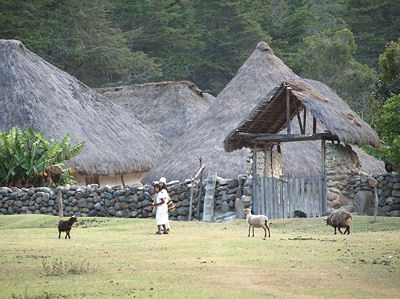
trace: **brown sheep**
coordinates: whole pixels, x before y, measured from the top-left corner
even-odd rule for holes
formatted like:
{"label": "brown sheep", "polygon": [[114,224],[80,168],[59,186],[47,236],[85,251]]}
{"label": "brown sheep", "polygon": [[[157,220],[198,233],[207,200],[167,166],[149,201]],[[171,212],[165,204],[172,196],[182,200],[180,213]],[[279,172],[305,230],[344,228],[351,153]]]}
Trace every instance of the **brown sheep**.
{"label": "brown sheep", "polygon": [[62,230],[66,232],[65,238],[66,240],[68,236],[70,240],[70,233],[72,226],[77,220],[76,216],[72,216],[67,220],[60,220],[58,224],[58,228],[59,234],[58,238],[60,238]]}
{"label": "brown sheep", "polygon": [[[334,227],[334,234],[336,234],[336,228],[339,228],[338,229],[341,234],[350,234],[350,226],[352,222],[352,218],[353,218],[352,214],[346,211],[339,211],[331,214],[326,218],[326,226],[330,225],[330,226]],[[344,227],[346,228],[344,232],[344,233],[339,229],[343,227]]]}

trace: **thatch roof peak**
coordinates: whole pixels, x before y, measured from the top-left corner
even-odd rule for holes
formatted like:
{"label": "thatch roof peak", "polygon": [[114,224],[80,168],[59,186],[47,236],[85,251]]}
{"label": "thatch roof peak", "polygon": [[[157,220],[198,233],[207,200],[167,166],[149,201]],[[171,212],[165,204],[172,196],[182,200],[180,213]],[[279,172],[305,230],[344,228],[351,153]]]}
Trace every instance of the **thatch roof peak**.
{"label": "thatch roof peak", "polygon": [[109,175],[119,173],[146,171],[159,159],[169,146],[162,136],[155,133],[136,119],[128,114],[121,108],[70,75],[47,62],[29,50],[19,41],[0,40],[0,106],[2,107],[0,115],[0,129],[7,130],[14,126],[24,128],[30,125],[33,129],[42,131],[47,138],[52,138],[59,140],[68,133],[72,134],[72,143],[84,141],[85,147],[82,153],[70,161],[69,165],[84,173]]}
{"label": "thatch roof peak", "polygon": [[[164,175],[168,180],[183,179],[193,176],[199,166],[198,160],[201,156],[206,166],[205,172],[214,171],[221,177],[232,178],[247,171],[246,166],[246,159],[249,152],[247,148],[230,153],[224,152],[223,141],[230,131],[237,126],[240,122],[275,86],[284,81],[299,78],[295,73],[282,62],[265,43],[261,42],[240,68],[235,76],[226,86],[200,120],[193,124],[156,166],[151,169],[142,181],[144,183],[150,182]],[[297,153],[307,154],[308,148],[298,148],[288,147],[290,151],[284,163],[284,168],[291,174],[298,174],[302,172],[314,172],[313,164],[319,156],[312,158],[308,161],[298,159]],[[374,158],[361,160],[361,166],[371,166],[363,169],[367,171],[373,171],[382,167],[376,164]]]}
{"label": "thatch roof peak", "polygon": [[197,87],[194,83],[187,81],[166,81],[162,82],[158,82],[139,84],[97,89],[97,91],[103,94],[113,102],[124,108],[124,110],[133,115],[152,129],[162,135],[171,143],[173,143],[182,136],[191,125],[207,110],[209,106],[216,99],[211,94],[205,93]]}
{"label": "thatch roof peak", "polygon": [[273,53],[273,51],[267,43],[263,41],[262,41],[258,43],[256,49],[258,49],[262,51],[271,51],[269,52]]}

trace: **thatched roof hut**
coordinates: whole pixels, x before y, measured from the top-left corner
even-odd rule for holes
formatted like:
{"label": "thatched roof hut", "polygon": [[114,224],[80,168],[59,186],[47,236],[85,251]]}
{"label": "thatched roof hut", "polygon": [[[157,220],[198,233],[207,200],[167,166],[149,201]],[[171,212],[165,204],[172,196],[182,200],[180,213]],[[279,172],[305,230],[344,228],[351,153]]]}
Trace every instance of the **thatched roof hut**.
{"label": "thatched roof hut", "polygon": [[97,92],[101,93],[115,103],[124,108],[124,110],[133,115],[147,126],[167,139],[171,144],[181,137],[200,115],[204,113],[216,97],[199,89],[194,83],[187,81],[180,81],[178,82],[168,81],[166,82],[158,82],[96,89]]}
{"label": "thatched roof hut", "polygon": [[30,126],[43,132],[46,137],[58,140],[68,133],[72,134],[72,143],[84,141],[85,145],[83,152],[70,161],[69,165],[86,174],[98,174],[109,175],[145,171],[152,167],[169,146],[162,136],[155,133],[125,111],[119,106],[112,103],[103,96],[95,92],[72,76],[52,65],[27,49],[20,41],[12,40],[0,40],[0,104],[1,108],[0,119],[0,129],[8,130],[15,126],[23,128]]}
{"label": "thatched roof hut", "polygon": [[[242,121],[239,126],[230,132],[224,142],[224,149],[229,152],[246,147],[252,147],[254,144],[254,140],[251,136],[258,134],[277,134],[286,128],[286,96],[289,89],[291,105],[290,110],[292,119],[305,108],[310,114],[309,120],[315,119],[324,126],[322,131],[329,132],[340,141],[346,144],[353,144],[361,146],[368,145],[379,147],[379,138],[369,125],[356,115],[344,101],[331,89],[322,83],[314,80],[298,79],[293,79],[282,83],[273,89],[266,97],[262,98],[255,108],[251,111],[249,116]],[[306,125],[311,126],[310,120]]]}
{"label": "thatched roof hut", "polygon": [[[246,148],[230,153],[224,151],[223,140],[252,110],[274,87],[282,82],[300,78],[282,62],[265,42],[260,42],[254,51],[238,71],[236,75],[218,96],[213,105],[207,110],[202,119],[191,126],[188,130],[159,163],[148,172],[142,182],[149,182],[156,179],[161,175],[167,176],[168,179],[182,179],[191,177],[198,167],[198,158],[202,157],[206,167],[206,172],[210,170],[217,172],[220,177],[235,178],[238,174],[246,172],[246,159],[249,152]],[[307,152],[310,145],[295,141],[287,146],[291,153],[285,155],[283,159],[284,175],[301,175],[319,171],[320,164],[313,166],[314,159],[310,159],[309,163],[305,161],[298,161],[296,153]],[[368,172],[381,171],[383,168],[382,163],[364,153],[360,158],[362,170]],[[315,158],[319,159],[320,155]]]}

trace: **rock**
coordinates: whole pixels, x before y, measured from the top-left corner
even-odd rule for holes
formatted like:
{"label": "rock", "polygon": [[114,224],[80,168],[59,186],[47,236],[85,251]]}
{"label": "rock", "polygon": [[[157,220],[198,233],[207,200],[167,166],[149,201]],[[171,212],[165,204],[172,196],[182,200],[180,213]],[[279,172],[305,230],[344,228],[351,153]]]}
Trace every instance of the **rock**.
{"label": "rock", "polygon": [[354,204],[357,212],[362,215],[363,214],[367,214],[373,206],[373,192],[369,191],[358,191],[354,198]]}
{"label": "rock", "polygon": [[389,216],[394,217],[400,217],[400,210],[393,210],[395,211],[390,211]]}
{"label": "rock", "polygon": [[245,203],[250,203],[252,200],[252,196],[248,196],[244,195],[241,197],[241,199],[243,202],[243,203],[247,204]]}
{"label": "rock", "polygon": [[83,208],[87,206],[87,199],[85,198],[83,198],[78,201],[78,206],[79,208]]}
{"label": "rock", "polygon": [[221,205],[221,211],[222,213],[226,213],[226,212],[230,211],[230,207],[228,202],[224,201],[223,201]]}
{"label": "rock", "polygon": [[236,198],[235,203],[235,210],[237,218],[242,219],[246,218],[245,217],[244,208],[245,208],[244,203],[240,198]]}
{"label": "rock", "polygon": [[372,188],[376,188],[378,185],[378,181],[372,177],[369,177],[368,180],[368,185]]}
{"label": "rock", "polygon": [[94,207],[96,210],[100,210],[101,209],[101,205],[98,201],[94,206]]}
{"label": "rock", "polygon": [[392,190],[392,196],[396,197],[400,197],[400,189],[396,189]]}
{"label": "rock", "polygon": [[230,180],[228,184],[228,186],[230,189],[237,188],[239,185],[239,181],[236,179],[232,179],[234,180]]}
{"label": "rock", "polygon": [[218,180],[218,184],[219,186],[223,186],[228,185],[229,181],[228,179],[220,179],[222,180]]}

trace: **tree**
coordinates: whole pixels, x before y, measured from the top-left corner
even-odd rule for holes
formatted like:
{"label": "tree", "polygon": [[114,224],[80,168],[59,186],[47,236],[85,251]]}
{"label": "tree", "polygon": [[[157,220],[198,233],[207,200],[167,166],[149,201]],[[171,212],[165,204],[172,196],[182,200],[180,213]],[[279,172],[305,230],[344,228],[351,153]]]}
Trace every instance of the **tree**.
{"label": "tree", "polygon": [[194,1],[194,8],[197,16],[196,20],[202,34],[202,39],[205,43],[205,48],[200,54],[202,59],[201,64],[194,70],[190,77],[195,82],[202,88],[208,88],[215,94],[219,93],[234,76],[237,71],[253,50],[259,41],[264,40],[270,40],[270,38],[262,29],[258,22],[259,18],[259,8],[260,1],[247,0],[243,1],[225,0],[220,1],[206,0]]}
{"label": "tree", "polygon": [[300,51],[303,61],[301,72],[302,76],[305,77],[318,80],[323,82],[334,89],[350,106],[354,110],[359,113],[364,118],[369,111],[369,108],[367,104],[374,87],[374,84],[377,80],[377,76],[374,70],[365,65],[358,63],[353,56],[356,50],[356,46],[353,34],[349,29],[342,29],[334,32],[330,31],[325,31],[306,38],[304,39],[304,43]]}
{"label": "tree", "polygon": [[199,30],[195,25],[195,16],[189,5],[185,5],[183,2],[174,0],[141,0],[137,1],[125,0],[114,1],[110,17],[114,25],[120,29],[127,38],[129,46],[134,52],[141,51],[156,61],[159,65],[161,71],[157,79],[172,80],[179,80],[188,79],[192,69],[196,68],[200,60],[200,52],[204,47]]}
{"label": "tree", "polygon": [[387,50],[379,56],[380,78],[376,85],[373,93],[373,97],[371,100],[371,104],[373,108],[373,118],[379,116],[383,107],[387,99],[393,95],[400,94],[400,44],[395,42],[389,42],[387,45]]}
{"label": "tree", "polygon": [[384,105],[382,112],[375,122],[374,121],[375,128],[384,142],[384,145],[381,150],[385,158],[390,161],[393,165],[395,169],[400,170],[400,94],[397,94],[388,99]]}
{"label": "tree", "polygon": [[385,45],[388,40],[395,40],[399,38],[400,26],[399,18],[400,12],[400,2],[389,0],[345,0],[345,4],[346,8],[345,12],[342,16],[349,25],[351,30],[355,35],[358,47],[355,56],[357,60],[372,67],[377,67],[376,57],[384,50]]}
{"label": "tree", "polygon": [[61,184],[73,183],[70,169],[63,169],[64,161],[68,160],[79,154],[83,149],[84,144],[83,142],[70,146],[69,144],[71,136],[68,134],[58,143],[52,139],[49,141],[44,138],[42,132],[35,132],[28,126],[23,133],[19,127],[13,127],[9,133],[0,130],[0,185],[15,186],[41,186],[46,185],[51,186]]}

